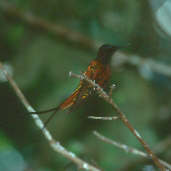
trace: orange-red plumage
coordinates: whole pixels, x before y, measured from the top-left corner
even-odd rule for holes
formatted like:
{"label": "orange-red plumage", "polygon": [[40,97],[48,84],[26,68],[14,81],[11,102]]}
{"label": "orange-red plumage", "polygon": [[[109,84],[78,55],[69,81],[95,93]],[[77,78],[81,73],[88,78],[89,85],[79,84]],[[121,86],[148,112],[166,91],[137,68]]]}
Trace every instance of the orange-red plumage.
{"label": "orange-red plumage", "polygon": [[[99,48],[96,59],[92,61],[91,62],[88,67],[86,71],[84,73],[89,79],[93,80],[103,88],[106,88],[108,82],[110,78],[111,73],[110,68],[110,63],[113,53],[119,48],[111,45],[103,45]],[[93,87],[87,81],[83,80],[81,80],[78,86],[72,94],[57,107],[46,111],[39,112],[35,112],[36,113],[39,114],[48,112],[53,111],[55,111],[55,113],[50,117],[46,123],[47,124],[49,120],[53,117],[58,110],[72,109],[75,106],[89,97],[94,91]],[[34,112],[32,112],[33,115],[34,113]]]}
{"label": "orange-red plumage", "polygon": [[[96,80],[94,81],[99,84],[102,88],[105,88],[110,77],[111,73],[110,68],[108,63],[108,65],[104,65],[97,60],[93,60],[88,67],[86,72],[84,72],[85,75],[92,80]],[[83,80],[81,80],[78,87],[76,89],[64,102],[59,105],[59,109],[61,109],[63,110],[68,108],[84,100],[90,95],[93,90],[93,88],[90,84]]]}
{"label": "orange-red plumage", "polygon": [[[117,48],[113,46],[109,45],[104,45],[99,48],[99,50],[96,59],[92,61],[89,65],[87,69],[84,73],[89,79],[93,80],[103,88],[105,88],[109,80],[111,74],[110,67],[110,60],[112,55],[116,50]],[[76,89],[64,102],[59,105],[59,109],[61,109],[63,110],[71,107],[81,102],[87,98],[89,96],[90,96],[93,90],[93,88],[90,84],[83,80],[81,80],[78,87]]]}

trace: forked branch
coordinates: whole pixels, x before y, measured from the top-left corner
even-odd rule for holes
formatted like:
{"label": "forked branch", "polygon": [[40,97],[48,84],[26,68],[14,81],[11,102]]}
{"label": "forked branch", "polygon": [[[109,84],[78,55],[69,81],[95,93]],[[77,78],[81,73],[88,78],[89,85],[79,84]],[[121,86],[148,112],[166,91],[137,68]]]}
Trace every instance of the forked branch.
{"label": "forked branch", "polygon": [[73,77],[79,78],[81,80],[85,80],[93,86],[99,95],[101,97],[108,103],[112,106],[112,108],[116,111],[124,125],[128,128],[137,139],[142,145],[146,151],[150,159],[151,158],[155,164],[160,170],[164,171],[166,170],[163,164],[159,161],[158,157],[154,154],[147,143],[146,143],[138,132],[132,125],[128,120],[124,114],[110,96],[94,81],[89,79],[86,75],[82,74],[82,75],[75,74],[71,72],[68,74]]}
{"label": "forked branch", "polygon": [[[132,153],[132,154],[136,155],[149,159],[149,155],[146,153],[135,148],[128,146],[125,144],[120,143],[110,139],[104,136],[98,132],[96,131],[94,131],[93,134],[99,139],[104,142],[108,144],[110,144],[125,151],[126,152]],[[166,168],[170,170],[171,170],[171,165],[168,163],[160,159],[159,158],[160,163],[164,165],[165,167]]]}
{"label": "forked branch", "polygon": [[[93,166],[79,158],[73,153],[69,151],[66,150],[60,143],[60,142],[54,140],[52,136],[48,130],[45,127],[43,123],[37,114],[33,114],[35,115],[31,115],[34,120],[37,127],[41,130],[45,137],[48,141],[53,150],[59,153],[66,158],[74,163],[79,167],[77,168],[81,168],[85,170],[95,171],[99,171],[101,170]],[[29,103],[19,88],[16,83],[3,67],[2,63],[0,61],[0,70],[2,70],[5,76],[14,90],[16,94],[19,98],[29,113],[30,112],[36,112]]]}

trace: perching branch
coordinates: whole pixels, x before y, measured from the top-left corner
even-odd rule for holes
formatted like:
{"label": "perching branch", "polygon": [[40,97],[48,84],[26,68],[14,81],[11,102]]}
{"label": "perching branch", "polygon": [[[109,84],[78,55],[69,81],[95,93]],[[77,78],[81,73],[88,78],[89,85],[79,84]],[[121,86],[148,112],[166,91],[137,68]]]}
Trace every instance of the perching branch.
{"label": "perching branch", "polygon": [[[54,24],[48,21],[41,18],[37,17],[33,14],[29,12],[25,12],[4,0],[0,0],[0,9],[4,14],[5,15],[9,17],[15,18],[17,22],[22,22],[34,28],[46,33],[51,33],[52,36],[56,38],[62,38],[65,42],[69,42],[80,47],[80,48],[88,50],[90,52],[96,52],[98,47],[102,44],[103,44],[103,42],[99,42],[95,40],[93,40],[82,34],[74,31],[65,27],[65,26]],[[171,77],[171,66],[166,65],[156,61],[152,59],[144,59],[137,55],[130,55],[119,52],[118,52],[113,61],[112,65],[117,66],[127,63],[136,66],[138,70],[142,69],[143,67],[147,67],[149,68],[151,72],[155,72],[159,73],[168,77]]]}
{"label": "perching branch", "polygon": [[[125,152],[129,152],[136,155],[141,156],[148,159],[150,158],[148,154],[143,152],[144,151],[141,151],[135,148],[127,146],[127,145],[117,142],[106,137],[102,135],[96,131],[93,132],[93,133],[97,138],[106,143],[110,144],[119,148],[125,151]],[[171,165],[168,163],[160,159],[159,158],[160,163],[164,165],[165,167],[166,168],[170,170],[171,170]]]}
{"label": "perching branch", "polygon": [[[49,131],[45,128],[43,123],[37,114],[33,114],[35,115],[31,115],[31,116],[35,122],[36,126],[40,129],[49,143],[53,150],[59,153],[66,158],[74,163],[79,167],[77,168],[81,168],[85,170],[94,171],[99,171],[101,170],[93,166],[79,158],[73,153],[69,151],[66,150],[60,143],[60,142],[54,140],[52,136]],[[30,112],[35,112],[35,111],[29,103],[19,88],[16,83],[3,67],[2,63],[0,61],[0,70],[2,70],[2,71],[17,95],[29,113]]]}
{"label": "perching branch", "polygon": [[90,80],[87,76],[83,74],[81,75],[75,74],[71,72],[68,74],[73,77],[79,78],[80,80],[84,80],[91,84],[96,90],[100,97],[102,97],[106,102],[110,104],[115,111],[116,111],[124,125],[127,127],[138,140],[142,145],[148,154],[149,156],[153,161],[158,168],[160,168],[160,170],[164,171],[166,170],[162,163],[160,162],[158,158],[152,151],[147,143],[146,143],[138,132],[131,124],[126,117],[108,94],[94,81]]}

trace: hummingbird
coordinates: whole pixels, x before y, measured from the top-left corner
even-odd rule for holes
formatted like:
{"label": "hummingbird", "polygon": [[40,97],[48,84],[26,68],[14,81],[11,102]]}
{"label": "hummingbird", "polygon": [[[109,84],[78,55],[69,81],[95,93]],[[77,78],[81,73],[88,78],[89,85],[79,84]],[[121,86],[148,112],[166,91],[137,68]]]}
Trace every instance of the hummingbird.
{"label": "hummingbird", "polygon": [[[96,58],[90,62],[87,69],[83,74],[87,76],[90,79],[96,82],[100,87],[104,89],[107,87],[111,74],[111,69],[110,64],[112,56],[119,48],[118,46],[114,46],[109,44],[103,44],[98,50]],[[36,112],[32,112],[29,114],[41,114],[50,112],[54,111],[54,112],[48,119],[45,123],[46,126],[48,122],[49,122],[56,113],[57,111],[62,110],[70,109],[71,110],[76,106],[82,102],[84,102],[87,98],[93,94],[94,90],[93,86],[91,84],[84,80],[80,80],[79,84],[72,94],[56,107],[48,110]]]}

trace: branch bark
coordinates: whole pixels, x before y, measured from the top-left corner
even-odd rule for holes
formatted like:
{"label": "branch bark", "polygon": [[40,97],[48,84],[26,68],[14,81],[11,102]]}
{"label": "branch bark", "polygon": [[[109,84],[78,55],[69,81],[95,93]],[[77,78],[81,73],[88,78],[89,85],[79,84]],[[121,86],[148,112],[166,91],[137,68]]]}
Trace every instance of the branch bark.
{"label": "branch bark", "polygon": [[89,119],[100,120],[109,120],[107,121],[116,120],[120,118],[118,116],[108,117],[102,117],[92,116],[88,116]]}
{"label": "branch bark", "polygon": [[113,100],[98,84],[91,80],[85,75],[81,75],[75,74],[71,72],[68,74],[73,77],[78,78],[81,80],[85,80],[86,81],[93,86],[99,95],[101,97],[108,103],[112,106],[112,108],[116,111],[124,125],[128,128],[141,144],[144,148],[157,167],[162,171],[164,171],[166,170],[164,166],[159,160],[157,156],[153,153],[149,146],[143,139],[139,133],[132,125],[128,120],[124,114]]}
{"label": "branch bark", "polygon": [[[99,133],[100,132],[94,131],[93,134],[99,139],[104,142],[108,144],[110,144],[119,148],[125,151],[125,152],[129,152],[136,155],[141,156],[145,158],[149,159],[149,155],[146,153],[135,148],[127,146],[127,145],[117,142],[106,137]],[[167,169],[171,170],[171,165],[168,163],[160,159],[159,158],[160,163],[164,165]]]}
{"label": "branch bark", "polygon": [[[31,116],[35,122],[36,125],[41,131],[49,143],[52,149],[57,152],[59,153],[66,158],[74,163],[79,167],[77,168],[81,168],[85,170],[95,171],[99,171],[101,170],[93,166],[79,158],[73,153],[69,151],[68,151],[61,145],[59,141],[55,141],[52,136],[50,132],[45,128],[43,123],[37,114],[33,114],[35,115],[31,115]],[[0,71],[1,69],[7,79],[14,90],[16,94],[27,110],[29,112],[36,112],[29,103],[19,88],[16,83],[3,67],[3,65],[0,61]]]}

